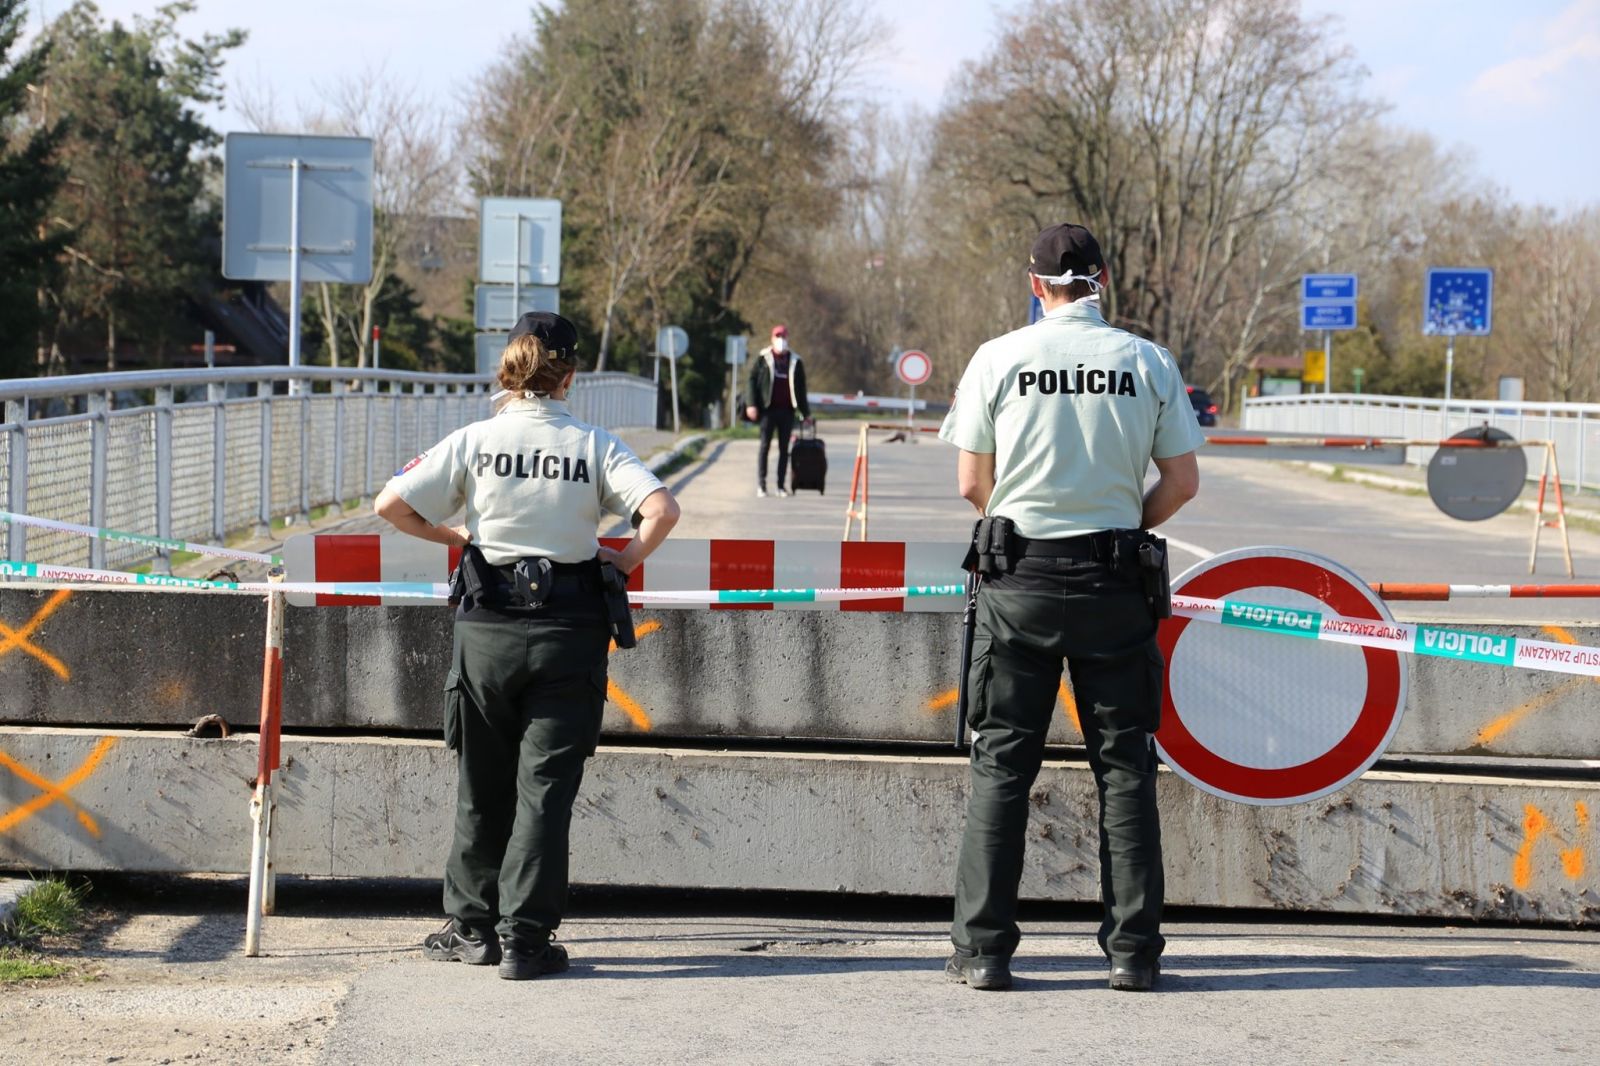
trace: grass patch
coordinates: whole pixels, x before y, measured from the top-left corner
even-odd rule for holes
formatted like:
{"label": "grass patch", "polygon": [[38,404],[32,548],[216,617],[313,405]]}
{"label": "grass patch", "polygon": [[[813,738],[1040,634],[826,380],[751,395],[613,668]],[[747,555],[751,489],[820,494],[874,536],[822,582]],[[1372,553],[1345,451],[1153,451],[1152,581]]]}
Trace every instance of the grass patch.
{"label": "grass patch", "polygon": [[740,423],[730,427],[707,431],[707,435],[710,439],[719,440],[748,440],[759,439],[760,430],[758,425],[745,423]]}
{"label": "grass patch", "polygon": [[44,936],[61,936],[77,931],[84,917],[83,901],[89,890],[88,882],[70,883],[62,877],[50,877],[36,883],[18,902],[11,916],[9,931],[11,938],[22,943],[31,943]]}
{"label": "grass patch", "polygon": [[71,969],[64,964],[53,962],[15,948],[0,948],[0,985],[58,978],[69,973]]}
{"label": "grass patch", "polygon": [[671,476],[699,458],[706,445],[707,441],[703,441],[686,448],[670,461],[655,470],[655,476],[664,481]]}

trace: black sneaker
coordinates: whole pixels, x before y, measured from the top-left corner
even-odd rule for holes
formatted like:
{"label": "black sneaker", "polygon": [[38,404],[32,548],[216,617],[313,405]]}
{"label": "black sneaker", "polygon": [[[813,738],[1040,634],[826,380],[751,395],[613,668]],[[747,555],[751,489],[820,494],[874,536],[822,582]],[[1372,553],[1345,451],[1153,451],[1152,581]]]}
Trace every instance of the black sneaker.
{"label": "black sneaker", "polygon": [[1012,976],[1009,969],[1009,960],[1002,958],[983,958],[964,955],[958,952],[952,955],[947,962],[944,972],[949,980],[965,984],[969,987],[978,990],[1006,990],[1012,986]]}
{"label": "black sneaker", "polygon": [[526,980],[566,971],[570,968],[567,950],[561,945],[551,942],[535,945],[520,944],[507,938],[501,942],[502,956],[498,969],[498,977],[509,980]]}
{"label": "black sneaker", "polygon": [[471,965],[494,965],[501,961],[502,954],[499,942],[493,935],[485,936],[460,928],[454,919],[450,919],[440,931],[429,935],[423,940],[423,953],[425,958],[435,961],[462,962]]}

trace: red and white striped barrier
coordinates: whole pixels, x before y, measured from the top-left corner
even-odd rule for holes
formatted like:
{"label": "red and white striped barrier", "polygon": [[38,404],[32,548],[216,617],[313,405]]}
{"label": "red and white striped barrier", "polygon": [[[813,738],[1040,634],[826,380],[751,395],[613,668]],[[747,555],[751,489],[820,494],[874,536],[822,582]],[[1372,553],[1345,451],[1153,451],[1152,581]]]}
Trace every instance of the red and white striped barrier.
{"label": "red and white striped barrier", "polygon": [[[630,576],[629,589],[641,592],[673,592],[693,590],[903,588],[909,586],[964,585],[965,575],[959,566],[965,547],[941,542],[848,542],[741,540],[669,540]],[[445,582],[459,557],[459,551],[402,535],[358,535],[328,534],[291,537],[283,548],[288,582]],[[713,610],[821,610],[938,613],[961,610],[960,595],[951,596],[893,597],[845,602],[795,602],[712,605]],[[417,606],[427,603],[416,599],[289,593],[289,602],[298,606],[357,605]],[[620,550],[627,540],[606,538],[601,543]],[[671,609],[701,609],[702,604],[686,603]]]}

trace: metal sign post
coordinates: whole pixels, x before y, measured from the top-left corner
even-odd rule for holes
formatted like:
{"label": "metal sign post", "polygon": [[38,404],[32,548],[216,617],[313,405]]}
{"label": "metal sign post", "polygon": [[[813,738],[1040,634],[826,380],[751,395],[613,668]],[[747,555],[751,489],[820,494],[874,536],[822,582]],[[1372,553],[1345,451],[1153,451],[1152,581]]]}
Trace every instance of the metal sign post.
{"label": "metal sign post", "polygon": [[678,388],[676,368],[677,360],[688,351],[688,337],[686,331],[676,325],[669,325],[658,330],[656,341],[656,353],[658,360],[663,357],[669,361],[671,380],[671,400],[674,436],[680,432],[678,404]]}
{"label": "metal sign post", "polygon": [[[1443,417],[1448,418],[1448,405],[1453,396],[1454,341],[1457,335],[1487,336],[1492,330],[1492,306],[1493,270],[1488,268],[1429,268],[1427,272],[1423,330],[1424,335],[1446,335],[1447,341],[1444,391],[1445,406]],[[1446,427],[1441,423],[1441,436]]]}
{"label": "metal sign post", "polygon": [[[915,429],[915,391],[917,386],[926,382],[931,376],[932,367],[931,360],[923,351],[913,349],[900,352],[895,359],[895,369],[897,377],[909,387],[910,396],[907,413],[908,428]],[[912,434],[908,439],[914,443],[916,435]]]}
{"label": "metal sign post", "polygon": [[748,341],[745,335],[730,335],[725,338],[725,360],[729,368],[729,394],[728,425],[729,429],[739,423],[738,386],[740,369],[747,359]]}
{"label": "metal sign post", "polygon": [[1331,391],[1333,359],[1332,354],[1332,332],[1336,330],[1354,330],[1357,326],[1358,278],[1353,274],[1309,274],[1302,276],[1301,311],[1302,329],[1308,332],[1318,330],[1323,331],[1323,390],[1325,394]]}
{"label": "metal sign post", "polygon": [[286,281],[290,287],[288,366],[301,366],[302,287],[305,282],[365,284],[373,277],[373,150],[370,138],[230,133],[225,138],[222,274],[231,280]]}

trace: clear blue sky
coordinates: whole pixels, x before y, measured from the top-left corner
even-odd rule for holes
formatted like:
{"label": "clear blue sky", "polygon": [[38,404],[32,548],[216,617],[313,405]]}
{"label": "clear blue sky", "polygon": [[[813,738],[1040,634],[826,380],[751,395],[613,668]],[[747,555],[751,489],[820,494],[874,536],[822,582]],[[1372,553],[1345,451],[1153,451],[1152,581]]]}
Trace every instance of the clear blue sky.
{"label": "clear blue sky", "polygon": [[[1470,149],[1476,170],[1521,202],[1571,206],[1600,201],[1600,125],[1591,103],[1600,97],[1600,0],[1305,0],[1307,11],[1339,19],[1339,33],[1371,73],[1371,90],[1392,104],[1391,120],[1431,133],[1443,144]],[[200,0],[199,11],[185,22],[191,33],[236,26],[250,30],[250,42],[235,55],[228,72],[230,86],[271,86],[279,102],[314,96],[314,84],[336,81],[342,72],[380,64],[414,77],[425,89],[453,103],[470,72],[486,67],[511,35],[526,25],[532,0],[462,0],[442,7],[437,0],[274,0],[269,4]],[[961,60],[979,57],[994,35],[996,5],[988,0],[874,0],[894,36],[873,76],[874,94],[932,110],[940,100],[947,77]],[[121,18],[153,10],[158,0],[98,0],[104,14]],[[33,0],[36,9],[53,16],[68,7],[68,0]],[[240,125],[224,115],[223,127]]]}

